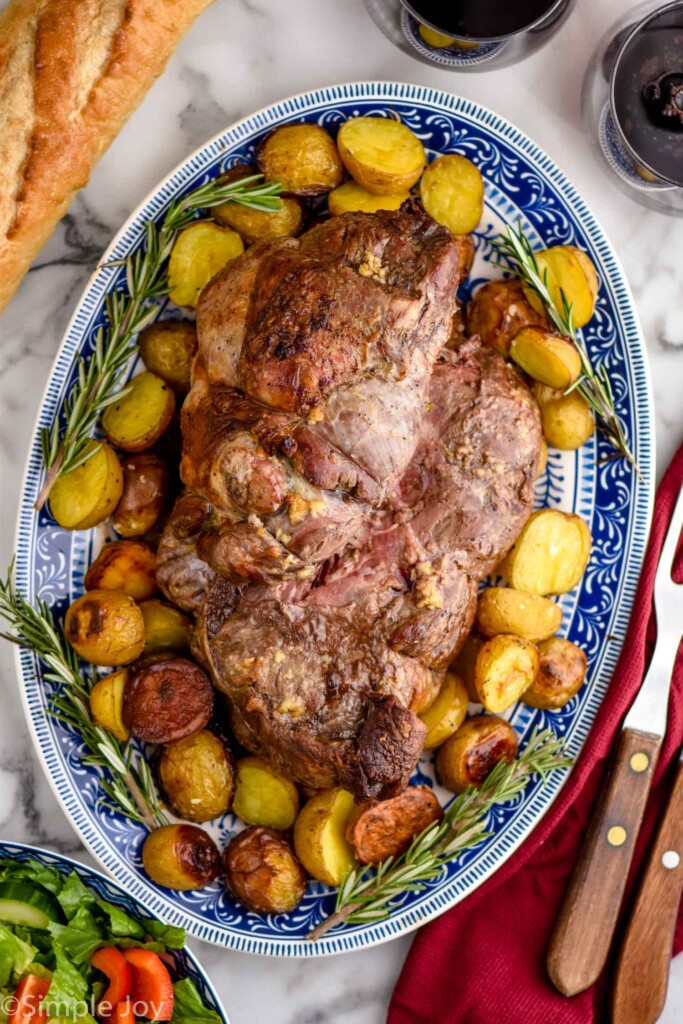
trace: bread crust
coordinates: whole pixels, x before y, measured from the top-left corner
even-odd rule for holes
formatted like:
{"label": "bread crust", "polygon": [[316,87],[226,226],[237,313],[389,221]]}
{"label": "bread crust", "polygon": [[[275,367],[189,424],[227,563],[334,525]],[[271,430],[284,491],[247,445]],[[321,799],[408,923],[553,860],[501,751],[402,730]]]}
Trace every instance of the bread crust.
{"label": "bread crust", "polygon": [[213,0],[12,0],[0,13],[0,310],[7,304],[34,258],[68,208],[76,192],[86,184],[93,168],[159,74],[192,21]]}

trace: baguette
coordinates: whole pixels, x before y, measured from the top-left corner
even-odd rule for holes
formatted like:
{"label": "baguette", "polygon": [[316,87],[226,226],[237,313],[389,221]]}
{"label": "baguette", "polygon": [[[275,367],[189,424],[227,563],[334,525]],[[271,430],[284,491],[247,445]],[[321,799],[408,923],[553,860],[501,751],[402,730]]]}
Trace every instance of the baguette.
{"label": "baguette", "polygon": [[93,168],[164,67],[178,42],[197,15],[213,0],[12,0],[0,13],[0,310],[8,303],[32,261],[70,205],[75,193],[86,184]]}

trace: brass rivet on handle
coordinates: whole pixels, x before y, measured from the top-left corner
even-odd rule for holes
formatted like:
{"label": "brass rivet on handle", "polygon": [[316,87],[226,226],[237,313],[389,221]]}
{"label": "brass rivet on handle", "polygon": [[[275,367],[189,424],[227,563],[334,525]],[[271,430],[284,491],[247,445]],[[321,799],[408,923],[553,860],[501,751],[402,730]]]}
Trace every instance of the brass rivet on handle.
{"label": "brass rivet on handle", "polygon": [[642,773],[646,771],[650,764],[650,760],[647,754],[643,752],[638,752],[633,754],[630,760],[630,766],[633,771],[637,773]]}
{"label": "brass rivet on handle", "polygon": [[609,844],[614,847],[619,847],[623,845],[627,837],[627,831],[621,826],[617,825],[610,828],[607,834],[607,840]]}

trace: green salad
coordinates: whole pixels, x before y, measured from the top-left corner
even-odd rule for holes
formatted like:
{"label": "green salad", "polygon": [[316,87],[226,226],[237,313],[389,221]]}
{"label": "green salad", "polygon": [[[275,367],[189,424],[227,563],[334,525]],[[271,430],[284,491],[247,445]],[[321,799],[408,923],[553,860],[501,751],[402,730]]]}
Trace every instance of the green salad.
{"label": "green salad", "polygon": [[154,920],[134,918],[87,887],[75,872],[64,874],[35,860],[22,861],[0,860],[0,1024],[99,1024],[134,1024],[141,1019],[176,1024],[220,1024],[220,1014],[206,1007],[192,979],[178,978],[174,959],[168,951],[184,947],[185,931]]}

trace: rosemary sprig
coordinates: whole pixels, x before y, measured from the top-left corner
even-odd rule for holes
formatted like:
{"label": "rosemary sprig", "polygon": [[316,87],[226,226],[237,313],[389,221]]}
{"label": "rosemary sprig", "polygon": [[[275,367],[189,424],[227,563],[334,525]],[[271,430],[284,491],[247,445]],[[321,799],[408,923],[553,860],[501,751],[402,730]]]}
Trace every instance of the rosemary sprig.
{"label": "rosemary sprig", "polygon": [[511,802],[522,792],[533,775],[538,774],[544,780],[551,771],[567,767],[572,762],[563,754],[563,745],[550,730],[534,732],[517,760],[511,763],[499,762],[479,789],[470,787],[449,806],[441,822],[432,824],[414,839],[409,849],[400,856],[383,861],[377,867],[350,871],[338,889],[335,911],[309,933],[308,940],[316,941],[333,928],[342,924],[357,924],[377,921],[388,917],[405,893],[422,891],[428,883],[440,875],[445,865],[465,849],[474,846],[491,835],[486,826],[487,815],[494,805]]}
{"label": "rosemary sprig", "polygon": [[571,338],[577,348],[581,361],[581,376],[565,393],[577,388],[596,415],[598,426],[603,435],[616,451],[615,457],[624,456],[640,476],[640,470],[630,449],[622,423],[616,411],[613,393],[608,373],[604,365],[595,370],[585,346],[578,336],[573,322],[572,307],[562,291],[562,310],[558,309],[554,302],[549,289],[547,268],[541,270],[535,253],[519,222],[515,231],[509,224],[504,234],[494,243],[499,252],[507,258],[520,278],[538,297],[545,307],[547,315],[556,329]]}
{"label": "rosemary sprig", "polygon": [[103,410],[118,397],[117,388],[121,374],[133,350],[132,338],[153,320],[158,310],[153,302],[169,292],[166,263],[178,232],[191,223],[197,210],[214,206],[229,200],[257,210],[271,211],[280,209],[279,194],[282,188],[275,182],[262,182],[262,175],[253,175],[228,184],[218,179],[206,183],[187,195],[172,202],[159,229],[151,220],[146,225],[145,244],[124,260],[112,261],[108,266],[124,265],[126,270],[126,287],[109,293],[106,298],[108,326],[98,331],[92,356],[86,361],[78,357],[78,376],[63,406],[64,428],[57,417],[51,428],[41,429],[42,456],[46,471],[45,479],[35,505],[38,510],[43,507],[57,477],[79,466],[97,450],[97,445],[88,450],[91,432]]}
{"label": "rosemary sprig", "polygon": [[12,563],[4,581],[0,578],[0,615],[8,623],[9,631],[0,633],[3,638],[35,652],[47,666],[44,678],[59,685],[61,690],[52,700],[52,714],[77,732],[90,752],[83,762],[106,771],[102,787],[112,803],[117,805],[126,816],[152,829],[168,822],[159,804],[155,786],[148,764],[135,750],[131,743],[123,744],[111,734],[93,722],[89,707],[89,694],[97,680],[93,675],[82,673],[77,656],[54,621],[49,606],[40,598],[33,607],[14,587]]}

